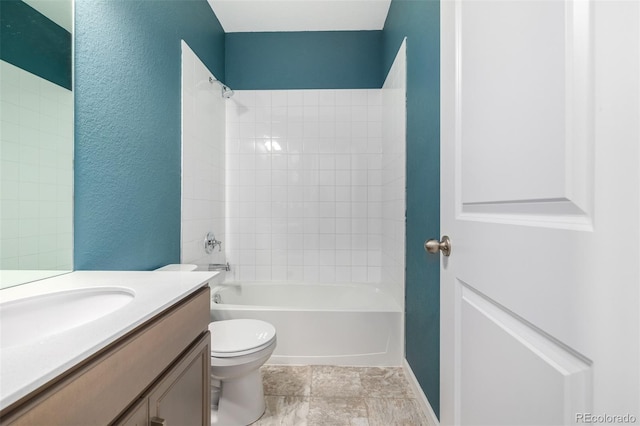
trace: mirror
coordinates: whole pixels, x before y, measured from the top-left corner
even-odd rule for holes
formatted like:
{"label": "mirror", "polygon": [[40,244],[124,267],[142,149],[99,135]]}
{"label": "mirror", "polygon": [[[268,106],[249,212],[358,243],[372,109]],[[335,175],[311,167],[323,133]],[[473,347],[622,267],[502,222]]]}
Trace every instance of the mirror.
{"label": "mirror", "polygon": [[73,269],[73,127],[72,50],[73,5],[71,0],[1,0],[0,5],[0,162],[0,288],[11,286],[67,272]]}

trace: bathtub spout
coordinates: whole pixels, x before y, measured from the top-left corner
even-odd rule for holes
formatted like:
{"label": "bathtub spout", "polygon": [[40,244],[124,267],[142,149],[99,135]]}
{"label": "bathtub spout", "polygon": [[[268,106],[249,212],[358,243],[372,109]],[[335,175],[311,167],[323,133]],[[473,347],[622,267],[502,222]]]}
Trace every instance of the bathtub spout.
{"label": "bathtub spout", "polygon": [[225,264],[209,264],[208,266],[208,270],[211,271],[230,271],[230,266],[228,262]]}

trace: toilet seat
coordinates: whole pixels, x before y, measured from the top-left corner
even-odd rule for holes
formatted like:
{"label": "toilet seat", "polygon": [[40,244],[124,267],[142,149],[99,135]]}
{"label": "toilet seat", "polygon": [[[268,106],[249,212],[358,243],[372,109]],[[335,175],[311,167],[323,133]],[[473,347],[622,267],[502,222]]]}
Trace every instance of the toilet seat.
{"label": "toilet seat", "polygon": [[237,319],[233,320],[228,320],[218,321],[210,323],[208,328],[211,333],[211,356],[218,358],[228,358],[251,354],[259,351],[267,347],[272,344],[276,337],[276,331],[273,325],[263,321],[250,319]]}

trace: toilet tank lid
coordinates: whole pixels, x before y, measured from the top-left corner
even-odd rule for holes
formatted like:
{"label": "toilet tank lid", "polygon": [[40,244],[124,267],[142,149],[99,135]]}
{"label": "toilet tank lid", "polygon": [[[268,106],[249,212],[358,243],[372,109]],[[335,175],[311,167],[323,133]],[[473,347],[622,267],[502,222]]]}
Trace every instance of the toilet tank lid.
{"label": "toilet tank lid", "polygon": [[197,265],[193,264],[170,264],[157,269],[155,270],[158,271],[194,271],[197,269]]}
{"label": "toilet tank lid", "polygon": [[211,333],[211,353],[228,353],[244,351],[259,347],[268,343],[274,339],[276,334],[275,327],[271,324],[264,321],[251,319],[237,319],[229,320],[217,321],[210,323],[208,328]]}

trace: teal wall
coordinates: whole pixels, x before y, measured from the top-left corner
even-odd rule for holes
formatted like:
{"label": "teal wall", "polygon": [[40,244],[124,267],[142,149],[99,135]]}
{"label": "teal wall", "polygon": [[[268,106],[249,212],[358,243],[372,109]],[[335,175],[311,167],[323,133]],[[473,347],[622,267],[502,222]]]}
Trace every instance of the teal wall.
{"label": "teal wall", "polygon": [[72,86],[71,75],[71,36],[69,32],[21,0],[0,0],[0,59],[65,88],[71,90]]}
{"label": "teal wall", "polygon": [[380,88],[384,80],[381,64],[382,31],[335,31],[331,32],[278,32],[230,33],[226,35],[226,84],[237,90],[320,89],[333,89]]}
{"label": "teal wall", "polygon": [[439,237],[440,163],[439,60],[440,24],[439,0],[392,0],[383,33],[383,56],[385,75],[389,70],[403,38],[407,37],[407,174],[406,275],[406,354],[407,360],[437,415],[439,412],[439,256],[427,256],[423,248],[424,240]]}
{"label": "teal wall", "polygon": [[76,0],[75,41],[75,158],[74,269],[145,270],[180,261],[181,103],[181,38],[185,40],[201,59],[218,78],[224,79],[224,31],[205,0]]}

